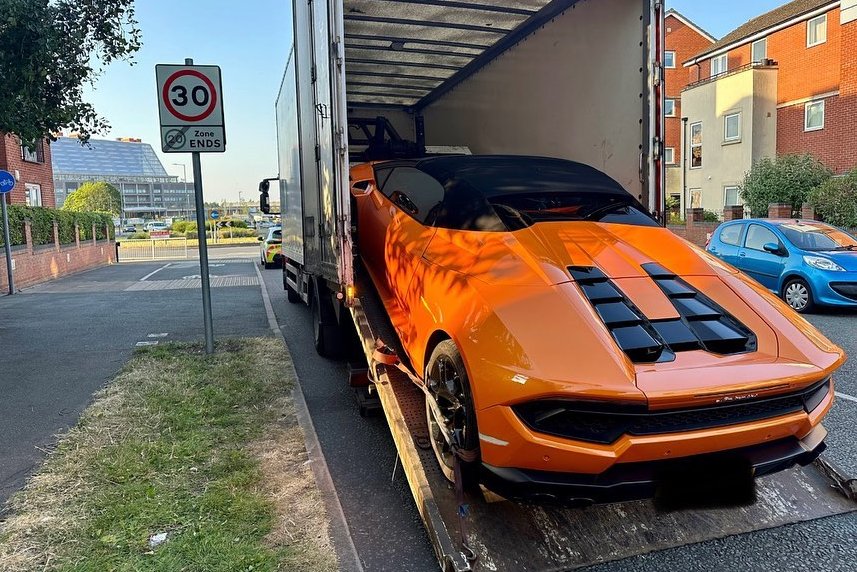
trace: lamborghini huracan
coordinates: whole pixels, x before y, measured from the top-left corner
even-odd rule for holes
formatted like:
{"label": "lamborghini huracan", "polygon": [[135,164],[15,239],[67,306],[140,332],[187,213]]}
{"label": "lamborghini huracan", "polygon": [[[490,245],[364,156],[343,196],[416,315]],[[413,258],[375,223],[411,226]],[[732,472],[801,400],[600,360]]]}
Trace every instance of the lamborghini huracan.
{"label": "lamborghini huracan", "polygon": [[763,287],[662,227],[620,184],[595,168],[561,159],[509,156],[450,156],[359,164],[350,169],[356,247],[362,265],[379,292],[413,373],[426,395],[426,415],[432,446],[442,470],[451,481],[457,471],[466,487],[479,483],[508,498],[554,497],[592,503],[650,497],[665,477],[692,469],[729,478],[726,467],[740,467],[749,475],[759,476],[811,461],[825,448],[822,422],[835,397],[831,375],[844,361],[844,353]]}

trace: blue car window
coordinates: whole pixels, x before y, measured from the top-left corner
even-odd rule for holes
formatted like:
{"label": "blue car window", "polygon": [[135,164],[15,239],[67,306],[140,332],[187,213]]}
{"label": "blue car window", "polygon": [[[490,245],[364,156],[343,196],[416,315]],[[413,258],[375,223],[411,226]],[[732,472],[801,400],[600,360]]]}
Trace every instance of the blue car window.
{"label": "blue car window", "polygon": [[736,246],[738,246],[740,241],[741,233],[743,225],[739,224],[725,225],[720,232],[719,240],[725,244]]}
{"label": "blue car window", "polygon": [[774,232],[767,228],[762,226],[753,224],[749,227],[745,241],[745,247],[753,250],[764,251],[764,245],[770,243],[779,244],[779,240]]}
{"label": "blue car window", "polygon": [[805,224],[800,222],[791,224],[784,224],[779,227],[788,240],[798,248],[809,251],[848,250],[857,248],[857,241],[854,237],[831,226],[820,223]]}

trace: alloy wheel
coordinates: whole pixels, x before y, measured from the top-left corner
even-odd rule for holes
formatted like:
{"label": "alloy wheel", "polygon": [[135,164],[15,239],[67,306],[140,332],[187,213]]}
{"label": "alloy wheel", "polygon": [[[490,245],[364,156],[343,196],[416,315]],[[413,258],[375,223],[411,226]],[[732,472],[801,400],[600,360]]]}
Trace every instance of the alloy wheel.
{"label": "alloy wheel", "polygon": [[454,481],[454,461],[453,442],[464,443],[464,437],[467,430],[467,417],[466,400],[461,376],[452,360],[445,356],[441,356],[435,362],[427,377],[428,394],[426,398],[426,410],[432,448],[446,477]]}

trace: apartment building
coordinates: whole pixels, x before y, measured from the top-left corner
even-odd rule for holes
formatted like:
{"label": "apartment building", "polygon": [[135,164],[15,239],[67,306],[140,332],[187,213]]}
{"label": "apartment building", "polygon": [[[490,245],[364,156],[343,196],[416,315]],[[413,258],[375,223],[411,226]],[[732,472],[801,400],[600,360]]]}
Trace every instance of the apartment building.
{"label": "apartment building", "polygon": [[127,138],[113,140],[91,139],[85,147],[75,137],[60,137],[53,143],[53,179],[55,183],[58,207],[63,204],[66,197],[88,181],[105,181],[115,186],[121,193],[123,218],[150,218],[173,217],[191,218],[195,211],[193,183],[168,174],[152,147],[139,139]]}
{"label": "apartment building", "polygon": [[13,135],[0,135],[0,170],[5,170],[13,174],[16,180],[16,185],[11,193],[10,200],[11,204],[51,207],[55,206],[54,186],[52,172],[52,165],[51,146],[49,140],[43,140],[31,146],[22,143],[19,138]]}
{"label": "apartment building", "polygon": [[857,166],[857,0],[795,0],[746,23],[684,63],[690,82],[681,93],[686,129],[684,148],[689,157],[683,173],[682,196],[687,206],[719,211],[725,206],[742,205],[739,187],[745,173],[761,158],[793,153],[810,153],[839,174]]}
{"label": "apartment building", "polygon": [[680,198],[682,189],[682,111],[681,92],[690,82],[688,71],[681,64],[716,43],[716,38],[674,9],[669,9],[665,16],[665,154],[667,195]]}

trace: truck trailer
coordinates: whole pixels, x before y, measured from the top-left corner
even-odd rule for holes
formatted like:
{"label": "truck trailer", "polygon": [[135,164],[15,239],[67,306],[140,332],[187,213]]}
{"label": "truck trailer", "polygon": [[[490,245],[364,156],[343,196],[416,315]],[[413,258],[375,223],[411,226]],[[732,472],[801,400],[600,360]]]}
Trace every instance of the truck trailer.
{"label": "truck trailer", "polygon": [[[613,179],[663,223],[664,219],[663,103],[664,3],[651,0],[481,0],[294,0],[291,47],[275,107],[279,176],[260,183],[263,211],[272,191],[279,192],[282,223],[283,284],[289,302],[309,305],[313,316],[315,349],[323,356],[351,358],[355,363],[349,381],[358,394],[362,413],[377,404],[388,422],[408,482],[442,570],[561,570],[664,548],[850,510],[849,500],[832,493],[820,473],[801,471],[787,478],[766,481],[756,503],[729,511],[660,512],[644,501],[590,508],[585,515],[575,508],[522,505],[466,490],[445,480],[430,446],[424,394],[412,381],[418,376],[406,363],[396,334],[372,281],[359,268],[359,246],[354,239],[356,219],[349,175],[352,164],[457,154],[535,156],[570,160],[592,166]],[[823,465],[843,492],[854,486],[833,467]],[[791,499],[793,510],[781,511],[783,495]]]}

